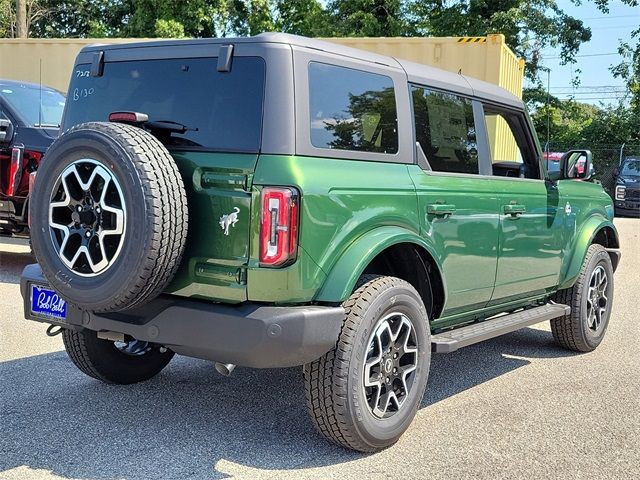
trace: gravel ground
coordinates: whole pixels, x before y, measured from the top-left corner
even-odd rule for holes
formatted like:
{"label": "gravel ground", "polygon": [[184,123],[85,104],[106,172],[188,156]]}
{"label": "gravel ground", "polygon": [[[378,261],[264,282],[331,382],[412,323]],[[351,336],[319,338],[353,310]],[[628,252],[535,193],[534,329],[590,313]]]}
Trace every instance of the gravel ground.
{"label": "gravel ground", "polygon": [[434,358],[428,388],[414,423],[397,445],[373,456],[358,454],[330,445],[315,433],[304,408],[301,369],[271,370],[237,369],[229,379],[216,374],[211,363],[179,357],[156,378],[143,384],[125,387],[104,385],[81,374],[65,356],[60,337],[45,337],[45,326],[23,320],[18,281],[20,270],[33,259],[18,247],[0,247],[0,299],[0,478],[200,479],[237,478],[397,478],[504,478],[623,479],[640,477],[640,326],[636,301],[640,292],[640,220],[616,219],[621,235],[623,258],[616,276],[615,306],[607,337],[595,353],[579,355],[555,347],[547,323]]}

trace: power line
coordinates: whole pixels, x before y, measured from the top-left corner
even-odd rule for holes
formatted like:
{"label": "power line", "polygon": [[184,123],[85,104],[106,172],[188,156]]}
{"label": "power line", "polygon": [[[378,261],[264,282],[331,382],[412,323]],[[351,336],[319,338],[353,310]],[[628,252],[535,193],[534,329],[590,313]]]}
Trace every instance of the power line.
{"label": "power line", "polygon": [[568,91],[558,91],[552,92],[558,95],[570,95],[568,94],[577,95],[588,95],[599,94],[603,95],[626,94],[628,90],[624,89],[617,90],[611,90],[605,91],[593,90],[576,92]]}
{"label": "power line", "polygon": [[627,28],[638,28],[638,24],[633,24],[629,25],[612,25],[604,26],[588,27],[595,30],[597,30],[616,29]]}
{"label": "power line", "polygon": [[640,17],[640,15],[622,15],[610,16],[606,15],[608,16],[592,17],[588,17],[580,19],[582,20],[605,20],[623,18],[633,18]]}
{"label": "power line", "polygon": [[623,96],[621,97],[584,97],[577,99],[581,102],[583,102],[589,100],[597,100],[604,101],[609,100],[611,101],[616,100],[620,100],[626,98]]}
{"label": "power line", "polygon": [[[589,57],[608,56],[620,55],[619,52],[609,52],[607,53],[601,53],[589,54],[575,55],[574,59],[575,58]],[[557,55],[551,56],[549,56],[541,55],[542,58],[547,59],[558,59],[562,57]]]}
{"label": "power line", "polygon": [[616,84],[614,85],[576,85],[578,86],[570,85],[559,85],[550,87],[551,89],[566,88],[590,89],[603,88],[623,88],[626,86],[622,84]]}

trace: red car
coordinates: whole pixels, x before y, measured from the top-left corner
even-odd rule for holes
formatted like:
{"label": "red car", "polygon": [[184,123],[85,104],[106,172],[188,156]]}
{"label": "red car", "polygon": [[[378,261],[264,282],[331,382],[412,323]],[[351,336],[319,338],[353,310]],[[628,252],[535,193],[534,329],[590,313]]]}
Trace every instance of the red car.
{"label": "red car", "polygon": [[65,103],[65,96],[59,91],[32,83],[4,80],[0,80],[0,237],[13,236],[28,237],[28,207],[30,175],[36,171],[45,151],[57,136]]}

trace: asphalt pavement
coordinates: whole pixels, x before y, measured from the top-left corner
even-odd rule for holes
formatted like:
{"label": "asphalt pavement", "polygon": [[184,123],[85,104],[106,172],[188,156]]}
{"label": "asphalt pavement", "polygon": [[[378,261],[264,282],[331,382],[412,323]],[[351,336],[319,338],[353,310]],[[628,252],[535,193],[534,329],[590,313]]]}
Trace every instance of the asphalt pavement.
{"label": "asphalt pavement", "polygon": [[218,375],[210,362],[178,357],[155,379],[133,386],[108,386],[81,374],[67,358],[60,336],[47,338],[44,325],[23,320],[18,281],[21,269],[33,260],[22,247],[0,245],[0,479],[133,479],[312,478],[364,479],[371,478],[480,478],[640,479],[640,472],[640,219],[615,220],[621,234],[623,258],[615,277],[615,304],[606,339],[594,353],[576,354],[555,346],[547,323],[444,355],[434,356],[428,388],[413,425],[396,445],[375,455],[358,454],[327,443],[314,430],[304,407],[301,369],[267,370],[237,369],[229,379]]}

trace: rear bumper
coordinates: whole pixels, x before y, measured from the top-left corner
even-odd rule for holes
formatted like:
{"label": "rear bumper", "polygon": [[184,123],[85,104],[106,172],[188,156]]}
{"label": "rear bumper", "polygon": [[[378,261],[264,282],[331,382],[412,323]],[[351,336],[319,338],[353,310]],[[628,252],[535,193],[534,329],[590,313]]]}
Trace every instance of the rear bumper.
{"label": "rear bumper", "polygon": [[256,368],[270,368],[298,366],[317,359],[335,346],[345,314],[343,307],[311,306],[278,307],[258,304],[226,305],[165,295],[159,297],[140,308],[123,312],[99,314],[83,310],[71,304],[67,305],[67,319],[62,323],[30,315],[30,283],[47,284],[38,264],[25,266],[21,279],[21,292],[23,297],[25,318],[37,321],[62,325],[68,328],[85,328],[95,331],[105,331],[121,333],[145,341],[166,346],[179,354],[221,362]]}

